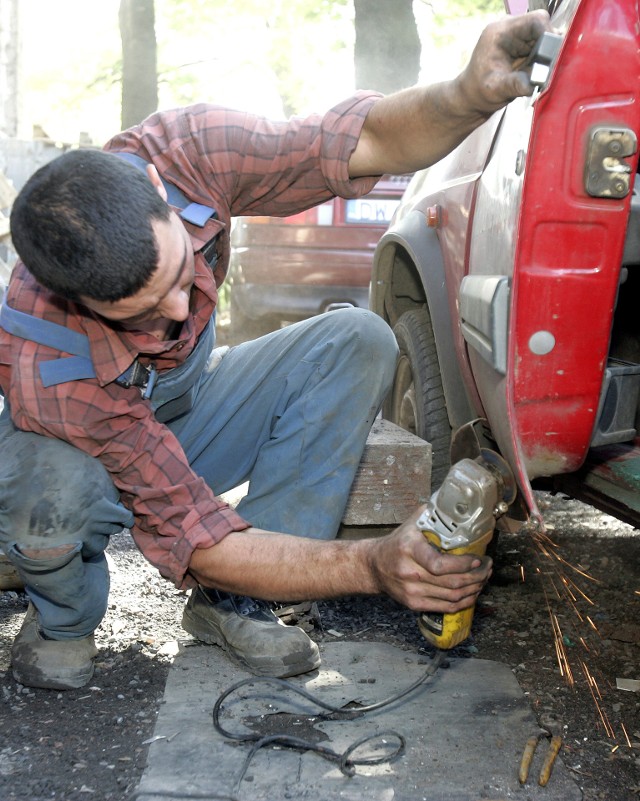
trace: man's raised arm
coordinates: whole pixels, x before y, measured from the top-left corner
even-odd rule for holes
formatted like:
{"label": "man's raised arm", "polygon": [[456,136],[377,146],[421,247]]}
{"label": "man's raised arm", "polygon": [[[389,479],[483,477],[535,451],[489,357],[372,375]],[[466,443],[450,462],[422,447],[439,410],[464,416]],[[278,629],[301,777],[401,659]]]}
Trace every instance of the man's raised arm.
{"label": "man's raised arm", "polygon": [[508,17],[488,25],[482,33],[466,68],[453,80],[409,89],[384,97],[375,104],[366,120],[358,143],[349,162],[350,177],[373,175],[409,173],[429,166],[445,156],[494,113],[516,97],[530,95],[534,89],[529,80],[530,67],[527,62],[538,39],[550,26],[548,12],[540,10],[516,17]]}

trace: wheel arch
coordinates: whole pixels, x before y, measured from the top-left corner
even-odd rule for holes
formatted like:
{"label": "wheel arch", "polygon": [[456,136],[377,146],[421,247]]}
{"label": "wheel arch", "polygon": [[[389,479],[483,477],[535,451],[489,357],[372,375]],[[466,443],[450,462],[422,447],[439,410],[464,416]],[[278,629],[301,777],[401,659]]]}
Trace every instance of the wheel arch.
{"label": "wheel arch", "polygon": [[426,225],[424,216],[419,210],[414,210],[401,219],[398,224],[385,233],[377,246],[373,264],[369,307],[393,327],[403,313],[416,308],[426,308],[431,318],[449,421],[454,431],[476,416],[468,397],[460,370],[454,344],[453,327],[447,291],[445,265],[436,231]]}

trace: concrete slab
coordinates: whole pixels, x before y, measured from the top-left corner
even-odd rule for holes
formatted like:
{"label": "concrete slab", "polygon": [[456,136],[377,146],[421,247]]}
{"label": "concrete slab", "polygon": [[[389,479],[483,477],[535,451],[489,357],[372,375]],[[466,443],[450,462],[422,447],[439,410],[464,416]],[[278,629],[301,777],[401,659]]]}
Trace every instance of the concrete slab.
{"label": "concrete slab", "polygon": [[[502,801],[507,798],[527,801],[580,801],[582,794],[559,758],[547,787],[538,786],[537,779],[546,749],[546,740],[540,741],[526,785],[518,783],[518,770],[526,740],[540,730],[511,670],[500,663],[478,659],[456,660],[407,697],[355,720],[318,720],[318,708],[303,699],[289,700],[268,684],[244,689],[224,702],[221,723],[230,731],[271,733],[284,730],[340,752],[364,736],[393,729],[406,738],[406,752],[392,763],[358,768],[353,778],[344,777],[337,766],[314,753],[265,748],[256,753],[236,793],[234,789],[251,745],[229,741],[213,730],[211,709],[222,692],[250,674],[232,665],[219,648],[196,645],[181,648],[171,669],[146,769],[134,797],[140,801],[186,801],[190,799],[232,799],[236,801],[283,801],[287,799],[325,801]],[[382,643],[340,641],[324,644],[322,670],[289,681],[337,707],[350,703],[371,704],[400,692],[422,676],[430,663],[423,656]]]}

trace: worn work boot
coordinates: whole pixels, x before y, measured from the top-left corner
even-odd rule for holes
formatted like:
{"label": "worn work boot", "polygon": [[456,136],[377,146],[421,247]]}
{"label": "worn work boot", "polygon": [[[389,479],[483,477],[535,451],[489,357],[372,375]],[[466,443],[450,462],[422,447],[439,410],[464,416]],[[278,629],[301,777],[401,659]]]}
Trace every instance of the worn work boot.
{"label": "worn work boot", "polygon": [[265,602],[200,587],[196,587],[192,592],[183,613],[182,627],[195,638],[209,644],[220,645],[232,657],[257,675],[285,678],[312,671],[320,665],[319,648],[299,627],[283,625]]}
{"label": "worn work boot", "polygon": [[91,679],[94,669],[93,660],[97,653],[93,635],[80,639],[51,640],[45,637],[40,631],[35,607],[30,603],[22,626],[14,641],[11,651],[11,663],[13,675],[16,681],[26,686],[59,690],[81,688]]}

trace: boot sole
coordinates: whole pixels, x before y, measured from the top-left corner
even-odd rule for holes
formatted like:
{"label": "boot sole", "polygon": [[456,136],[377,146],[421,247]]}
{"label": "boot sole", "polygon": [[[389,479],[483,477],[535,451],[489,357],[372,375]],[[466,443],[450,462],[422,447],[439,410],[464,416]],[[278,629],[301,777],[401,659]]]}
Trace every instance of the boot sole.
{"label": "boot sole", "polygon": [[66,676],[45,677],[41,670],[32,670],[16,667],[12,667],[12,673],[15,681],[23,685],[35,688],[62,690],[78,689],[86,685],[92,677],[94,672],[93,664],[84,671],[80,672],[74,671],[74,673]]}

